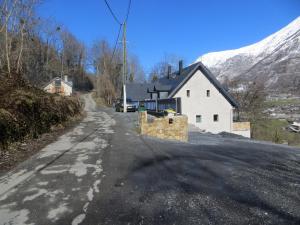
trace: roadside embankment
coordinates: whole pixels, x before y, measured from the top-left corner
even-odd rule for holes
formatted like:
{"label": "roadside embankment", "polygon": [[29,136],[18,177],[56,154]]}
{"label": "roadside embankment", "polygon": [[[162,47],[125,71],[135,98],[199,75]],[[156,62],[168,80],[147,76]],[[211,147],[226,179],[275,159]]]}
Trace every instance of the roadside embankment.
{"label": "roadside embankment", "polygon": [[82,104],[78,97],[65,97],[57,95],[45,93],[45,92],[28,84],[27,82],[20,78],[13,77],[11,78],[0,74],[1,81],[0,86],[0,154],[1,158],[9,149],[9,145],[13,143],[37,138],[43,134],[55,129],[55,127],[63,126],[64,124],[73,119],[80,116],[82,113]]}

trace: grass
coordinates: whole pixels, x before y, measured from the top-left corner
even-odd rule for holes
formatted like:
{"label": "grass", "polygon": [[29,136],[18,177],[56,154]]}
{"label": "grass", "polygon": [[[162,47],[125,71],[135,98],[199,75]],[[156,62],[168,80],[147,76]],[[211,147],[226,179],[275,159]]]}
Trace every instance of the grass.
{"label": "grass", "polygon": [[[285,129],[289,124],[287,120],[283,119],[277,119],[265,118],[267,119],[262,119],[255,123],[251,123],[252,136],[254,139],[267,141],[271,141],[277,143],[287,143],[288,145],[300,147],[300,134],[290,132]],[[296,105],[300,105],[300,99],[293,99],[290,98],[286,99],[271,100],[265,101],[264,108],[278,107],[283,106]]]}
{"label": "grass", "polygon": [[252,124],[252,134],[254,139],[266,141],[272,141],[272,142],[281,144],[286,143],[289,145],[294,146],[300,147],[300,134],[290,132],[285,129],[288,125],[289,124],[286,120],[272,119],[264,119]]}
{"label": "grass", "polygon": [[300,105],[300,99],[279,99],[277,100],[271,100],[265,101],[265,106],[268,107],[283,106],[294,104]]}

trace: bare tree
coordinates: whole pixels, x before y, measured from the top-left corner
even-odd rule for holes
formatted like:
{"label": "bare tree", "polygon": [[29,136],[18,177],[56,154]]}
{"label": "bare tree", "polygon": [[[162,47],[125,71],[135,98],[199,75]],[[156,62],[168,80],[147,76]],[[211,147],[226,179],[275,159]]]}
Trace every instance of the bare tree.
{"label": "bare tree", "polygon": [[20,35],[19,42],[19,48],[17,56],[16,71],[18,73],[20,72],[23,53],[24,47],[24,38],[25,34],[29,32],[30,28],[31,29],[35,22],[34,12],[34,8],[38,2],[38,0],[28,0],[24,3],[19,5],[19,11],[18,13],[19,17],[19,37]]}
{"label": "bare tree", "polygon": [[178,68],[178,64],[180,60],[182,60],[183,59],[175,54],[165,54],[163,58],[157,63],[153,66],[150,72],[148,81],[153,82],[157,81],[160,78],[166,76],[168,68],[168,66],[171,66],[172,71],[176,71]]}
{"label": "bare tree", "polygon": [[6,69],[10,77],[12,68],[19,72],[21,68],[21,63],[24,50],[25,35],[29,33],[35,18],[34,15],[34,9],[38,2],[38,0],[12,0],[14,1],[2,0],[0,8],[1,8],[0,15],[1,20],[0,25],[1,25],[0,32],[1,35],[4,36],[4,44],[6,64]]}
{"label": "bare tree", "polygon": [[228,79],[226,82],[226,86],[228,86],[230,92],[237,101],[239,104],[239,117],[249,120],[253,123],[263,118],[262,112],[264,107],[264,103],[266,98],[266,94],[264,86],[264,84],[258,80],[256,81],[246,83],[242,83],[239,79],[229,81]]}
{"label": "bare tree", "polygon": [[102,40],[95,42],[91,50],[92,62],[97,75],[97,93],[98,97],[102,98],[108,105],[112,104],[112,100],[117,97],[121,95],[122,79],[122,67],[121,52],[118,50],[114,52],[112,48],[107,41]]}
{"label": "bare tree", "polygon": [[32,84],[39,86],[46,83],[53,77],[65,75],[72,75],[76,89],[91,87],[91,83],[87,77],[86,68],[86,47],[79,41],[66,29],[52,21],[40,19],[35,12],[40,0],[0,0],[0,48],[5,51],[0,51],[0,69],[6,72],[11,77],[12,71],[26,79],[27,78]]}
{"label": "bare tree", "polygon": [[144,83],[146,80],[145,72],[144,72],[143,68],[140,63],[138,57],[134,55],[131,55],[129,58],[128,62],[129,70],[128,69],[129,73],[128,80],[129,82]]}

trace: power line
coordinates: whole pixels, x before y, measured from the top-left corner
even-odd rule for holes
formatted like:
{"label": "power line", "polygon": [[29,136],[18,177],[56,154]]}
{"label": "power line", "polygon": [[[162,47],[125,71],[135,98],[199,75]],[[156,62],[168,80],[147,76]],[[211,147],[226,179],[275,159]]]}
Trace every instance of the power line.
{"label": "power line", "polygon": [[112,62],[116,51],[119,40],[120,35],[122,27],[122,24],[120,24],[118,33],[115,44],[113,52],[111,59],[111,63]]}
{"label": "power line", "polygon": [[[122,27],[125,23],[127,23],[128,18],[130,13],[131,5],[131,0],[129,0],[127,11],[127,12],[124,22],[122,24],[120,23],[118,34],[116,40],[114,47],[113,53],[111,58],[111,62],[112,62],[116,51],[120,35]],[[112,15],[114,15],[113,12]],[[116,18],[115,15],[114,17]],[[105,1],[106,3],[106,0]]]}
{"label": "power line", "polygon": [[126,26],[127,22],[130,12],[131,4],[131,0],[129,0],[126,16],[124,19],[123,23],[120,22],[109,5],[107,1],[108,0],[104,0],[108,8],[116,22],[120,25],[119,28],[118,34],[114,48],[111,60],[112,63],[113,57],[114,57],[118,42],[122,26],[123,28],[123,112],[125,113],[127,112],[126,87],[126,81],[127,72],[126,68],[127,60],[126,50],[127,52],[126,45]]}
{"label": "power line", "polygon": [[115,21],[120,25],[124,24],[126,22],[127,22],[130,12],[131,6],[131,0],[129,0],[128,5],[126,16],[123,23],[121,23],[119,19],[117,18],[116,14],[115,14],[107,1],[108,0],[104,0],[106,5],[108,8]]}
{"label": "power line", "polygon": [[119,20],[115,14],[107,1],[108,0],[104,0],[109,10],[116,22],[120,25],[122,25],[122,24]]}
{"label": "power line", "polygon": [[126,16],[124,21],[125,21],[126,24],[129,16],[131,5],[131,0],[129,0],[129,2]]}
{"label": "power line", "polygon": [[113,53],[111,58],[111,62],[112,62],[116,51],[120,35],[122,26],[127,22],[130,12],[131,6],[131,0],[129,0],[128,5],[126,16],[123,23],[120,22],[120,21],[115,14],[107,1],[108,0],[104,0],[110,12],[114,19],[119,25],[119,29],[118,33],[114,47]]}

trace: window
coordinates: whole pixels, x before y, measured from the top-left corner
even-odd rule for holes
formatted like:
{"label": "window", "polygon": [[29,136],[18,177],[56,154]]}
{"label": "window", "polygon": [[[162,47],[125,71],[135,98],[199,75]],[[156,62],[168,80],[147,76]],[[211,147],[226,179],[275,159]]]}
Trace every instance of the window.
{"label": "window", "polygon": [[207,90],[206,93],[207,97],[210,97],[210,90]]}
{"label": "window", "polygon": [[202,116],[200,115],[196,115],[196,123],[201,123],[202,121]]}
{"label": "window", "polygon": [[214,122],[218,122],[219,120],[219,115],[218,114],[214,114],[213,116],[213,120]]}
{"label": "window", "polygon": [[190,90],[186,90],[186,93],[187,97],[190,97]]}

